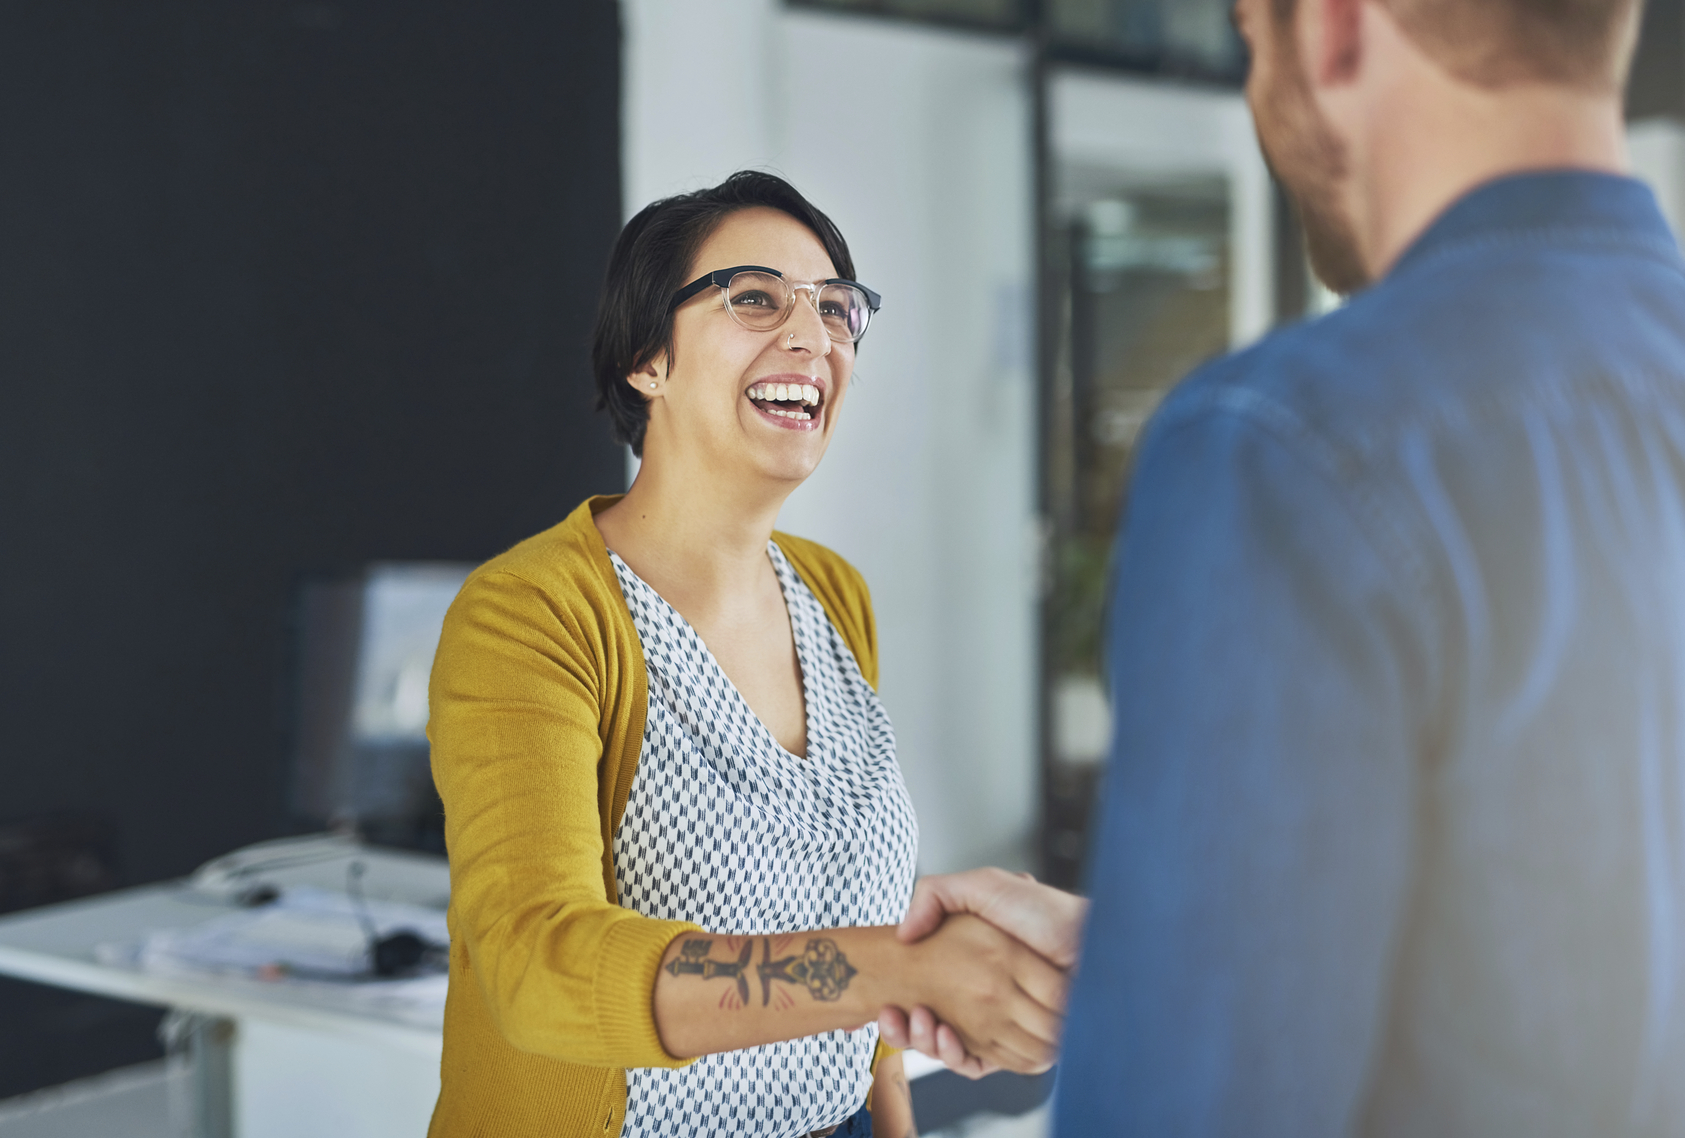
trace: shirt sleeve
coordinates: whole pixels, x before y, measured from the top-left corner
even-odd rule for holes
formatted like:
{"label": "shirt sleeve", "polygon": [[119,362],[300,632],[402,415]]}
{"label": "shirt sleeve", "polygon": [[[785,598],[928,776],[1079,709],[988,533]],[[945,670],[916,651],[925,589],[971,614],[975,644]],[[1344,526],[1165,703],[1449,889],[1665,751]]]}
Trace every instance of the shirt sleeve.
{"label": "shirt sleeve", "polygon": [[469,967],[459,972],[453,959],[452,984],[475,982],[502,1037],[517,1049],[576,1064],[617,1067],[684,1066],[663,1049],[654,1021],[651,995],[662,955],[673,938],[697,925],[650,919],[616,905],[606,894],[597,779],[603,744],[598,693],[604,666],[602,644],[579,618],[512,573],[473,576],[448,613],[431,677],[429,730],[434,777],[444,804],[452,876],[451,933],[464,946]]}
{"label": "shirt sleeve", "polygon": [[1370,521],[1334,472],[1268,426],[1233,412],[1208,412],[1153,431],[1142,454],[1118,554],[1108,624],[1108,666],[1116,728],[1088,863],[1093,907],[1071,1005],[1056,1111],[1059,1135],[1343,1135],[1351,1132],[1384,1028],[1393,955],[1410,887],[1421,671],[1412,639],[1422,617],[1393,560],[1376,552]]}

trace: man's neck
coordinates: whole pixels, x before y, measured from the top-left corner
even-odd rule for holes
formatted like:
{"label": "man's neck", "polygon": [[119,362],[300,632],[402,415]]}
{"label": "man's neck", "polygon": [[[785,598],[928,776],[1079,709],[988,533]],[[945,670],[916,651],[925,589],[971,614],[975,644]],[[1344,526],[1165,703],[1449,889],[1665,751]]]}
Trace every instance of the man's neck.
{"label": "man's neck", "polygon": [[[1492,89],[1461,82],[1441,70],[1411,45],[1407,51],[1389,53],[1393,65],[1351,146],[1349,200],[1364,258],[1372,277],[1378,280],[1445,209],[1473,189],[1496,178],[1535,170],[1580,169],[1622,173],[1628,165],[1620,97],[1545,84],[1525,84]],[[1403,35],[1383,14],[1381,34]]]}

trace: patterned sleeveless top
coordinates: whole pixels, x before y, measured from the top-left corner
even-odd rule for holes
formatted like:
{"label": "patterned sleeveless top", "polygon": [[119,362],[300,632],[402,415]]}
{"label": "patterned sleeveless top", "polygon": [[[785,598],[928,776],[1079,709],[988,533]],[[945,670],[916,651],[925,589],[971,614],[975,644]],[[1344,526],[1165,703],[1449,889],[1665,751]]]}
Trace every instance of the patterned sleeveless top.
{"label": "patterned sleeveless top", "polygon": [[[790,614],[806,703],[808,757],[799,759],[783,749],[751,710],[692,627],[616,555],[610,554],[643,649],[648,679],[648,714],[638,769],[612,847],[620,905],[654,918],[691,920],[711,932],[752,935],[896,923],[911,898],[918,829],[896,759],[894,736],[884,706],[862,676],[852,652],[774,542],[769,551]],[[629,1068],[624,1138],[790,1138],[841,1123],[861,1108],[868,1092],[878,1027],[870,1026],[703,1057],[684,1069]]]}

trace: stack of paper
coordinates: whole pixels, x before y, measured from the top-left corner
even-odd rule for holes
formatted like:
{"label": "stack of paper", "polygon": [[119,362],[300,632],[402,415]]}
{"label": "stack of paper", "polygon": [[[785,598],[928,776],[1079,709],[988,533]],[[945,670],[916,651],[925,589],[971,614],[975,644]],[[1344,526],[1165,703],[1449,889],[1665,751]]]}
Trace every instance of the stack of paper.
{"label": "stack of paper", "polygon": [[228,914],[189,928],[154,932],[140,945],[139,964],[146,969],[161,972],[228,973],[267,979],[289,976],[322,980],[356,980],[370,977],[369,937],[363,917],[380,937],[407,930],[432,943],[445,944],[449,939],[443,912],[391,901],[370,901],[360,911],[346,895],[306,886],[287,888],[278,900],[261,908]]}
{"label": "stack of paper", "polygon": [[292,886],[269,906],[221,915],[194,926],[153,932],[141,941],[100,945],[95,954],[102,963],[180,977],[218,978],[227,984],[285,988],[312,1003],[324,1003],[435,1029],[441,1022],[449,978],[442,972],[396,979],[379,979],[371,975],[368,937],[362,914],[380,937],[407,930],[433,944],[446,945],[449,937],[443,911],[391,901],[369,901],[359,909],[346,895],[309,886]]}

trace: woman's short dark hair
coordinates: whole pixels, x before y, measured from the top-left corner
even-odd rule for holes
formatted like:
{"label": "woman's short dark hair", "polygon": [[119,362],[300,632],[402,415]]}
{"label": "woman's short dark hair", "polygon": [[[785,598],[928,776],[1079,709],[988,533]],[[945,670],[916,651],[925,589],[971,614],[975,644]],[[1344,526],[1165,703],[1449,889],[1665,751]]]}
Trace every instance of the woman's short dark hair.
{"label": "woman's short dark hair", "polygon": [[674,359],[672,295],[684,286],[697,251],[727,216],[743,208],[764,207],[782,211],[810,229],[825,249],[839,276],[852,279],[855,271],[846,241],[832,221],[783,178],[759,171],[739,171],[715,187],[658,200],[645,207],[625,225],[616,242],[610,260],[592,342],[592,364],[598,391],[598,408],[609,411],[615,437],[641,456],[648,419],[648,403],[625,380],[665,350],[671,366]]}

